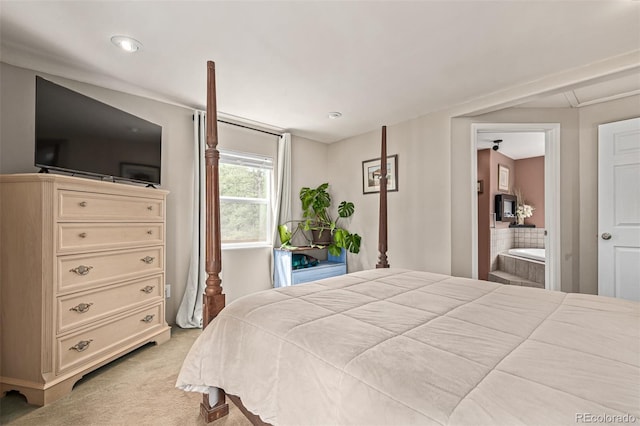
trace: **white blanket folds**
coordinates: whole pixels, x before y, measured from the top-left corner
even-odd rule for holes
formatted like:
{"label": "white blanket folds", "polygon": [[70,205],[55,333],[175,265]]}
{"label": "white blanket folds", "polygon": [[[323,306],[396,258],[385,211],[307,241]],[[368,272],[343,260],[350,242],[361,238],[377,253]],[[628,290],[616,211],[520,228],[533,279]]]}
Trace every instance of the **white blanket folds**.
{"label": "white blanket folds", "polygon": [[556,292],[398,269],[377,269],[249,295],[230,304],[200,335],[184,362],[177,384],[180,389],[204,392],[212,385],[240,397],[247,409],[259,415],[266,422],[279,425],[520,425],[573,425],[600,419],[621,423],[640,420],[640,303],[596,296]]}

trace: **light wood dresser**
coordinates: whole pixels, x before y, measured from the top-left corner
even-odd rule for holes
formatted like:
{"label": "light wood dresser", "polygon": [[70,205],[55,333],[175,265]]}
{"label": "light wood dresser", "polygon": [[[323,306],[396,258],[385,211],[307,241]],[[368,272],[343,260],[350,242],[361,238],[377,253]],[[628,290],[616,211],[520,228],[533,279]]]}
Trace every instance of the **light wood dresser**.
{"label": "light wood dresser", "polygon": [[45,405],[67,394],[83,375],[148,342],[164,343],[170,336],[170,329],[165,320],[164,282],[165,278],[165,190],[51,174],[0,175],[0,393],[15,389],[24,395],[30,404]]}

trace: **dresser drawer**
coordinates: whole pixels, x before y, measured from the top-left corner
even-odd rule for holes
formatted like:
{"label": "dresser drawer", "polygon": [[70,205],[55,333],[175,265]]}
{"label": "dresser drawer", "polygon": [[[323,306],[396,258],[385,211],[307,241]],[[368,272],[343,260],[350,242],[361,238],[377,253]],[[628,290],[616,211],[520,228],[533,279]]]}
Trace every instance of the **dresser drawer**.
{"label": "dresser drawer", "polygon": [[157,245],[164,243],[164,227],[162,223],[133,224],[115,223],[58,223],[58,253],[81,250],[89,250],[139,246],[153,244]]}
{"label": "dresser drawer", "polygon": [[56,339],[57,349],[57,374],[80,366],[102,356],[108,355],[124,347],[129,343],[144,336],[144,334],[160,327],[164,323],[162,303],[120,316],[112,320],[91,328]]}
{"label": "dresser drawer", "polygon": [[162,298],[164,282],[163,275],[157,275],[152,277],[116,284],[96,290],[87,291],[57,298],[58,323],[57,327],[58,333],[62,333],[121,311],[127,310],[134,306]]}
{"label": "dresser drawer", "polygon": [[57,258],[58,292],[65,292],[93,286],[112,281],[120,281],[130,278],[164,272],[164,246],[155,246],[143,248],[101,252],[88,254],[59,256]]}
{"label": "dresser drawer", "polygon": [[58,194],[58,220],[164,220],[164,205],[162,199],[146,198],[76,191],[60,190]]}

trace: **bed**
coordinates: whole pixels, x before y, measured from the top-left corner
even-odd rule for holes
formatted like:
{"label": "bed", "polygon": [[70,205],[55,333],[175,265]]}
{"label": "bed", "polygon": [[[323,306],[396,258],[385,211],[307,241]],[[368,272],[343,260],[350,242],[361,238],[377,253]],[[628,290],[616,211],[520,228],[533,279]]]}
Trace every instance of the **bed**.
{"label": "bed", "polygon": [[[228,413],[225,395],[229,395],[254,424],[313,425],[364,424],[514,425],[518,424],[547,425],[602,422],[627,423],[640,420],[640,303],[597,296],[565,293],[506,285],[425,272],[389,268],[386,255],[386,184],[381,181],[379,240],[379,259],[376,270],[363,271],[301,285],[264,291],[241,298],[225,308],[220,279],[220,253],[215,122],[215,80],[213,63],[209,63],[207,159],[211,224],[207,244],[207,284],[204,313],[206,327],[186,357],[176,385],[181,389],[205,393],[200,411],[208,422]],[[382,166],[386,165],[386,137],[383,127]]]}

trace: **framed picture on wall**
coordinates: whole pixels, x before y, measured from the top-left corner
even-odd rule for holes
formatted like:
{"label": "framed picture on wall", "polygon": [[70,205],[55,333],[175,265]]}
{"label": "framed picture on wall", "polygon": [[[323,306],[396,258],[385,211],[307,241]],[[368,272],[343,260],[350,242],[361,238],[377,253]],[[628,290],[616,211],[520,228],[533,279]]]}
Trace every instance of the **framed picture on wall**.
{"label": "framed picture on wall", "polygon": [[[363,194],[380,192],[381,163],[380,158],[374,159],[361,162],[362,164]],[[397,154],[393,155],[387,156],[387,191],[392,192],[398,190]]]}
{"label": "framed picture on wall", "polygon": [[509,184],[510,172],[509,168],[505,165],[499,164],[498,167],[498,191],[509,192],[510,189]]}

